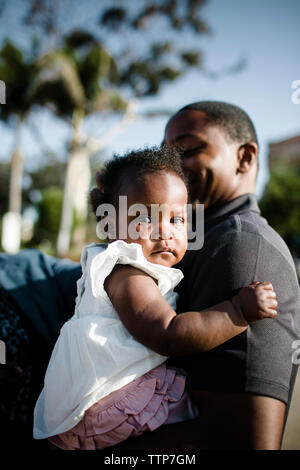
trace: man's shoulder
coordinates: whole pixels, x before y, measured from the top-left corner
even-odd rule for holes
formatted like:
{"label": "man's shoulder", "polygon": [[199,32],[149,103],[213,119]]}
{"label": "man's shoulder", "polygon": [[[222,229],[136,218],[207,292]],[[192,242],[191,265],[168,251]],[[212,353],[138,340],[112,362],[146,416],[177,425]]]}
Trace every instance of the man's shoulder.
{"label": "man's shoulder", "polygon": [[[294,265],[291,254],[285,242],[282,238],[268,223],[266,219],[257,212],[251,211],[233,214],[218,223],[214,226],[206,233],[204,245],[208,251],[217,254],[217,252],[225,248],[229,250],[239,246],[239,255],[243,254],[246,258],[250,256],[253,257],[261,255],[261,252],[267,249],[273,256],[277,256],[288,263],[294,270]],[[253,246],[257,246],[257,251],[253,250]],[[252,246],[252,250],[249,251],[249,246]]]}
{"label": "man's shoulder", "polygon": [[248,212],[235,213],[223,218],[210,227],[210,228],[206,233],[207,238],[223,236],[227,234],[233,235],[241,233],[252,233],[258,236],[262,236],[265,232],[269,233],[272,232],[276,233],[274,229],[269,225],[266,219],[261,216],[258,212],[250,211],[246,211]]}
{"label": "man's shoulder", "polygon": [[241,237],[251,236],[266,240],[268,243],[280,246],[286,244],[282,238],[268,223],[266,219],[256,212],[248,211],[250,212],[245,212],[233,214],[222,220],[209,229],[205,235],[206,241],[212,240],[217,238],[221,240],[222,239],[234,240]]}

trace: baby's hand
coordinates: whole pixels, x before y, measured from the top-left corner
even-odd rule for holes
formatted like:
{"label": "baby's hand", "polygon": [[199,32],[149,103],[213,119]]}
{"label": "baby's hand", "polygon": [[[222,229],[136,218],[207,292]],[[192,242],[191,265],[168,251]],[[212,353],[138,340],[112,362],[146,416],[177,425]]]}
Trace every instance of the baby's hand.
{"label": "baby's hand", "polygon": [[239,306],[246,321],[250,323],[267,318],[272,318],[276,317],[277,313],[276,309],[278,305],[275,292],[271,283],[267,282],[255,282],[250,285],[241,289],[237,295],[232,299],[234,304]]}

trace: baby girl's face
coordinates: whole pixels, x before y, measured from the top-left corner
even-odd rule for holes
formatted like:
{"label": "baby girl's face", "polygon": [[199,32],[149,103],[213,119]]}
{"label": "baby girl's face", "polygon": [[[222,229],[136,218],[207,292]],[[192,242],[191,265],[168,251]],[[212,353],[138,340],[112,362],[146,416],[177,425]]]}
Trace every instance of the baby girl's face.
{"label": "baby girl's face", "polygon": [[[146,207],[141,214],[127,215],[127,227],[133,228],[138,234],[140,238],[134,239],[130,237],[130,229],[126,243],[137,243],[141,245],[145,258],[151,263],[164,265],[170,267],[178,263],[186,253],[187,244],[186,205],[188,201],[187,189],[181,178],[175,174],[164,172],[154,173],[146,173],[143,177],[141,182],[137,183],[133,181],[129,186],[129,191],[127,191],[127,204],[128,208],[135,204],[141,204]],[[152,206],[152,215],[155,215],[151,219],[151,205],[160,205],[162,209],[156,217]]]}

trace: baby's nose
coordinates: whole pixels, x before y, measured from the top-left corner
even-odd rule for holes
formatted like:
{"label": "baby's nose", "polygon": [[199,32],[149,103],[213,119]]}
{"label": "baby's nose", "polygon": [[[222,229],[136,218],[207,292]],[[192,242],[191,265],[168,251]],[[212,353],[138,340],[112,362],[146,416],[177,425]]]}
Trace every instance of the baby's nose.
{"label": "baby's nose", "polygon": [[159,239],[164,239],[168,240],[173,238],[173,233],[171,228],[171,224],[168,222],[162,222],[159,226]]}

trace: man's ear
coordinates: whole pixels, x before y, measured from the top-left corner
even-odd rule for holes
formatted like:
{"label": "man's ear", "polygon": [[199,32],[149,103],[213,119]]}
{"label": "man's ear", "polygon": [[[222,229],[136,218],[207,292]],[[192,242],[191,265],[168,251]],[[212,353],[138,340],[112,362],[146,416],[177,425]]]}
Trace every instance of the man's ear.
{"label": "man's ear", "polygon": [[238,150],[238,167],[236,173],[246,173],[257,163],[258,151],[258,145],[254,142],[248,142],[248,143],[241,145]]}

